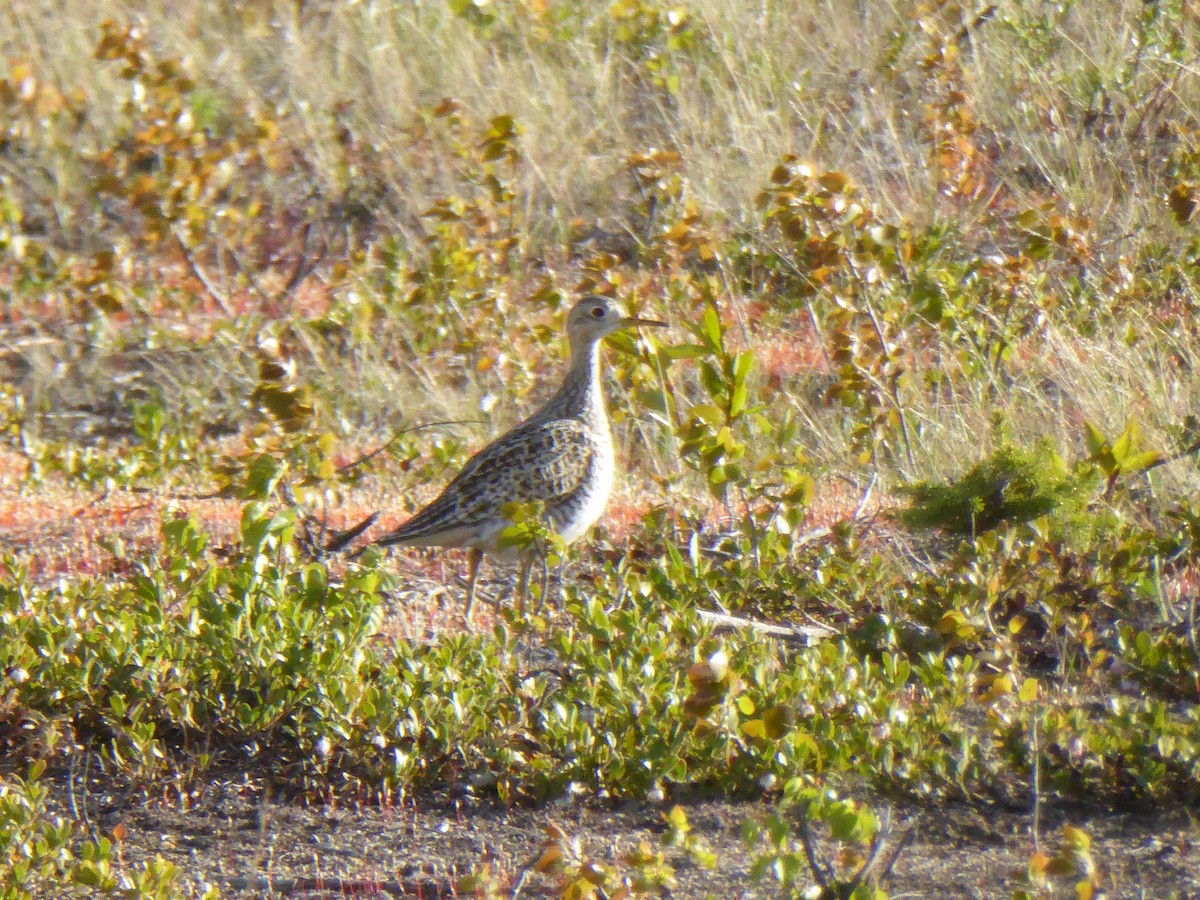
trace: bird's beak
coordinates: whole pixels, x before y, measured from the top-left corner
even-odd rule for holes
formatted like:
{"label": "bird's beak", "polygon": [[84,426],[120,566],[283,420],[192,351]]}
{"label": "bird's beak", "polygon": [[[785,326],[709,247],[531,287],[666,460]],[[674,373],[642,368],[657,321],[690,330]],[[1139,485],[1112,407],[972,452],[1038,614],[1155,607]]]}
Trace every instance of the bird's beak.
{"label": "bird's beak", "polygon": [[625,327],[637,327],[641,326],[650,327],[669,327],[669,323],[663,321],[651,319],[630,316],[623,319],[621,324]]}

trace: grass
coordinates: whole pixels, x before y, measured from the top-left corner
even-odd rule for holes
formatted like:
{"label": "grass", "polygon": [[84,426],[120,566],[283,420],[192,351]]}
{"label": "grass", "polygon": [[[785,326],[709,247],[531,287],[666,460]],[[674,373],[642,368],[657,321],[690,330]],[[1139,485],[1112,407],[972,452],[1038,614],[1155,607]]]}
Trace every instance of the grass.
{"label": "grass", "polygon": [[[418,803],[458,791],[498,804],[765,798],[781,815],[750,815],[737,877],[773,878],[778,891],[858,897],[880,885],[908,839],[872,806],[1029,805],[1030,863],[1002,895],[1047,896],[1056,878],[1107,890],[1086,833],[1068,825],[1056,851],[1041,853],[1040,809],[1168,808],[1197,798],[1196,453],[1200,77],[1190,4],[835,5],[610,3],[118,3],[15,0],[0,10],[0,408],[4,583],[0,583],[0,744],[0,886],[22,897],[53,883],[150,897],[207,891],[156,854],[125,860],[122,831],[98,829],[87,814],[88,770],[144,797],[174,789],[182,799],[235,771],[296,802]],[[667,337],[614,340],[608,354],[616,445],[628,473],[603,527],[575,556],[560,614],[500,611],[487,634],[462,635],[426,556],[329,558],[318,552],[329,533],[377,510],[396,522],[431,496],[475,448],[517,420],[553,389],[564,310],[583,291],[607,292],[675,323]],[[601,860],[551,832],[532,871],[562,896],[657,890],[688,865],[731,865],[702,844],[682,811],[668,815],[664,844]],[[718,608],[755,620],[826,625],[827,639],[806,647],[718,629],[699,613]],[[463,891],[509,897],[526,877],[479,859]]]}

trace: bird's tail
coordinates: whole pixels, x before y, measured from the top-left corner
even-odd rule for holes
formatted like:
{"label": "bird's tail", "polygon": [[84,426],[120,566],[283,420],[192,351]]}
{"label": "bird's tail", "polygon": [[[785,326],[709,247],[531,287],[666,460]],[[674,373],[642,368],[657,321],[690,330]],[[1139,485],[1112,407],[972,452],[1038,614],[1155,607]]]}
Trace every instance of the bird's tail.
{"label": "bird's tail", "polygon": [[326,551],[332,553],[340,552],[364,532],[377,520],[379,513],[375,512],[347,530],[336,533],[325,546]]}

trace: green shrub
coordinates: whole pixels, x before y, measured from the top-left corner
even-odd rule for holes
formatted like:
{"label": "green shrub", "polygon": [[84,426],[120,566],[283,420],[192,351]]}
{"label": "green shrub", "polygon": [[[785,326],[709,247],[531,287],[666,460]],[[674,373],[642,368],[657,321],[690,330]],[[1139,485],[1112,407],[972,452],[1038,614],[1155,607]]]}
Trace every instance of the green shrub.
{"label": "green shrub", "polygon": [[920,482],[902,489],[911,499],[911,505],[899,514],[899,519],[908,527],[921,529],[941,529],[954,534],[977,534],[994,529],[1003,522],[1021,523],[1079,506],[1080,500],[1088,495],[1084,484],[1049,446],[1041,444],[1029,451],[1007,444],[956,479],[946,483]]}

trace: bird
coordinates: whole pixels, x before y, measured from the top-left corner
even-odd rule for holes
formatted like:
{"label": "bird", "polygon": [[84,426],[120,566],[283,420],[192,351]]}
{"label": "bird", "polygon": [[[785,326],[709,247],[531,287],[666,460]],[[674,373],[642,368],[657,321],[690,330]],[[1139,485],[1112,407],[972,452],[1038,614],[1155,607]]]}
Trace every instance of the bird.
{"label": "bird", "polygon": [[547,524],[566,545],[582,537],[603,514],[615,475],[615,459],[601,380],[600,343],[610,334],[636,327],[668,327],[666,321],[630,316],[616,300],[600,295],[588,295],[579,300],[567,314],[566,329],[570,347],[570,362],[560,387],[542,407],[475,454],[435,499],[394,530],[373,541],[377,546],[450,547],[468,548],[466,623],[471,624],[479,566],[486,552],[501,559],[521,560],[519,594],[525,598],[533,548],[506,545],[501,536],[513,523],[505,511],[513,504],[542,503]]}

